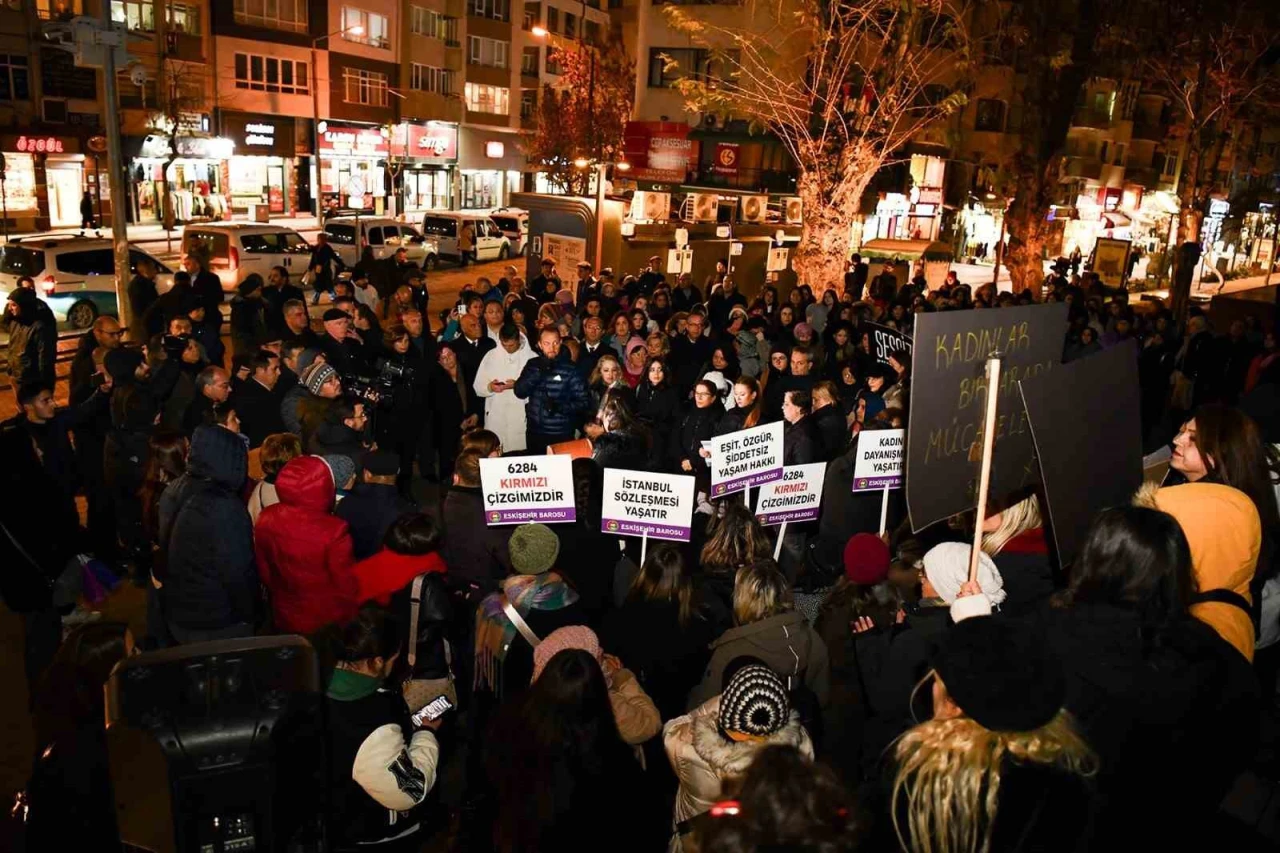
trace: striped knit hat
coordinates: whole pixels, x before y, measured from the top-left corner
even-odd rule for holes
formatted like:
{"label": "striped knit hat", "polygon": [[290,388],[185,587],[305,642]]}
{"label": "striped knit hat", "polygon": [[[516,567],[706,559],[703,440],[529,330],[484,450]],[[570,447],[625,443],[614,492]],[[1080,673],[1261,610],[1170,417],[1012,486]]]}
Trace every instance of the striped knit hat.
{"label": "striped knit hat", "polygon": [[301,374],[300,381],[311,394],[318,395],[322,387],[328,380],[336,375],[335,368],[323,362],[314,362]]}
{"label": "striped knit hat", "polygon": [[720,727],[729,738],[736,741],[763,741],[787,725],[790,718],[790,704],[785,685],[778,675],[766,666],[753,664],[742,667],[735,673],[721,694],[718,721]]}

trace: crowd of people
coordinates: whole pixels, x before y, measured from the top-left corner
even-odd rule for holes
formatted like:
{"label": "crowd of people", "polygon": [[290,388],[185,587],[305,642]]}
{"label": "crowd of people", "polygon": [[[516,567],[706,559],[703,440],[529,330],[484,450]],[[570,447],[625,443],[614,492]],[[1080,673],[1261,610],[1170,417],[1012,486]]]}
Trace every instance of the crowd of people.
{"label": "crowd of people", "polygon": [[[444,839],[456,850],[536,851],[605,846],[622,850],[1075,851],[1189,844],[1248,850],[1249,837],[1220,813],[1220,802],[1242,770],[1276,766],[1259,721],[1273,709],[1280,661],[1280,581],[1276,581],[1280,362],[1274,336],[1242,322],[1217,337],[1199,312],[1180,330],[1168,312],[1135,313],[1126,295],[1057,265],[1041,293],[1011,294],[870,268],[855,254],[843,283],[743,292],[723,264],[699,288],[686,273],[668,280],[656,256],[635,276],[580,265],[568,281],[548,256],[528,283],[510,266],[497,283],[481,276],[432,317],[423,273],[396,256],[335,277],[322,252],[309,286],[331,297],[314,329],[304,293],[281,267],[246,279],[231,299],[227,352],[207,270],[193,258],[169,291],[136,308],[150,335],[144,347],[124,346],[119,322],[100,317],[77,349],[64,410],[27,337],[15,378],[21,413],[3,428],[5,603],[24,617],[26,663],[39,744],[27,796],[34,849],[113,849],[115,831],[100,692],[113,664],[137,650],[278,633],[308,636],[323,662],[333,849],[407,851]],[[881,493],[853,492],[853,464],[862,432],[903,427],[910,417],[911,350],[875,356],[869,323],[911,333],[917,313],[1023,306],[1043,299],[1069,304],[1064,360],[1137,339],[1144,437],[1149,446],[1173,445],[1169,477],[1097,516],[1077,558],[1061,564],[1035,491],[994,497],[984,516],[977,582],[969,581],[972,514],[914,531],[896,494],[881,536]],[[791,526],[780,544],[738,495],[711,497],[708,439],[774,421],[783,421],[785,464],[826,463],[820,520]],[[693,475],[698,493],[691,542],[649,545],[601,532],[603,473],[609,467]],[[575,522],[490,527],[482,495],[481,459],[573,449]],[[115,567],[147,591],[146,636],[83,615],[75,591],[90,555]],[[7,323],[41,322],[38,298],[12,294]],[[433,718],[412,714],[443,695],[453,709]],[[993,612],[965,618],[976,596]],[[74,500],[88,499],[83,529]]]}

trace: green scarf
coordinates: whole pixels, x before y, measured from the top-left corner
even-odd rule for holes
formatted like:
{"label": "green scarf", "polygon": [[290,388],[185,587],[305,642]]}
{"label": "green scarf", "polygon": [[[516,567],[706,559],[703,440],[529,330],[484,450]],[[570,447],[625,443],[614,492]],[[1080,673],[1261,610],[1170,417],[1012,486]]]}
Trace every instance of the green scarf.
{"label": "green scarf", "polygon": [[327,696],[336,701],[354,701],[365,698],[378,690],[382,683],[382,679],[345,669],[335,669],[331,678],[327,691]]}

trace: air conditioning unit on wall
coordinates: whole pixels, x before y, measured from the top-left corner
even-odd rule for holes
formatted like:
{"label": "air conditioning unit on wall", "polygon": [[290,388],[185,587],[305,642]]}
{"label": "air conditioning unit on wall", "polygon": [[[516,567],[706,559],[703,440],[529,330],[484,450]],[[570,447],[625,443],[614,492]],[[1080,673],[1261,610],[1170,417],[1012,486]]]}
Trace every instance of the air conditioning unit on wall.
{"label": "air conditioning unit on wall", "polygon": [[716,222],[718,217],[719,197],[712,193],[696,193],[690,195],[690,220],[696,223],[709,222]]}
{"label": "air conditioning unit on wall", "polygon": [[748,223],[762,223],[766,222],[768,196],[763,195],[743,196],[741,200],[741,221]]}
{"label": "air conditioning unit on wall", "polygon": [[802,203],[800,197],[789,197],[784,199],[783,203],[784,221],[787,224],[802,224]]}
{"label": "air conditioning unit on wall", "polygon": [[650,222],[665,221],[669,218],[670,202],[670,194],[646,191],[636,191],[632,199],[629,217],[634,221],[643,221]]}

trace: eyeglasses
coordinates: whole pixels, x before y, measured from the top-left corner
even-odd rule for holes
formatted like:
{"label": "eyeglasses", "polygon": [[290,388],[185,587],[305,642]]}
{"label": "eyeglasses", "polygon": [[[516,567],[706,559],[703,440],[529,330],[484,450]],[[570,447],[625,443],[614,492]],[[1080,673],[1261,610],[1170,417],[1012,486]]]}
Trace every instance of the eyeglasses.
{"label": "eyeglasses", "polygon": [[698,398],[709,398],[714,396],[713,394],[706,392],[698,391],[700,392],[695,392],[694,396]]}

